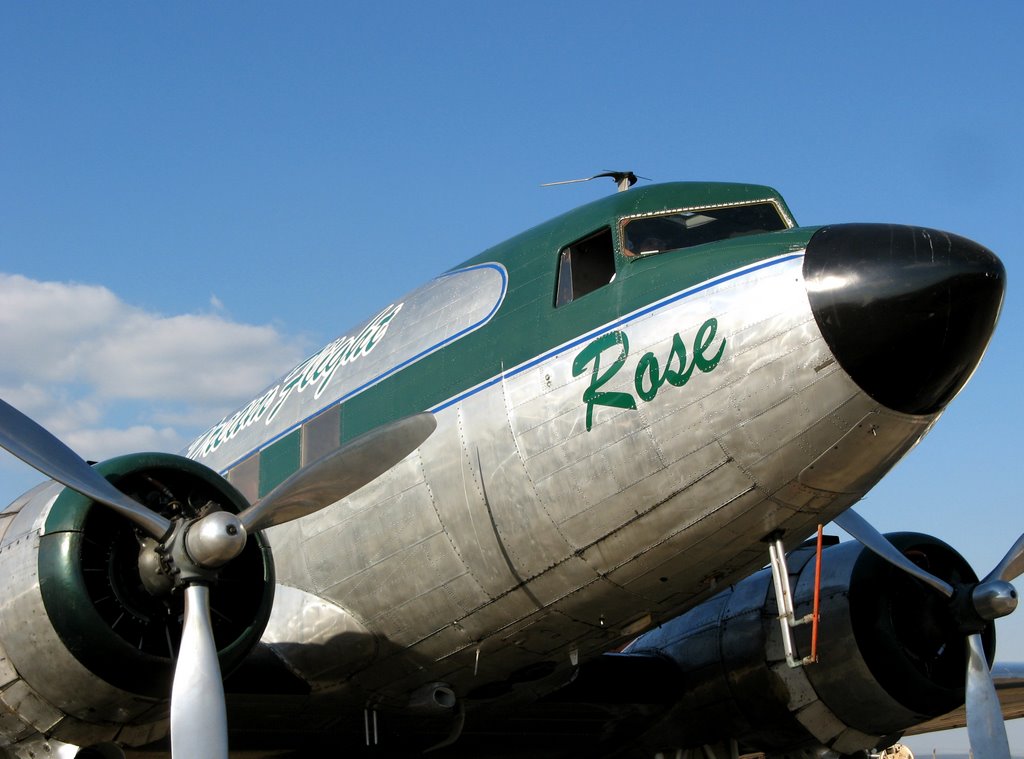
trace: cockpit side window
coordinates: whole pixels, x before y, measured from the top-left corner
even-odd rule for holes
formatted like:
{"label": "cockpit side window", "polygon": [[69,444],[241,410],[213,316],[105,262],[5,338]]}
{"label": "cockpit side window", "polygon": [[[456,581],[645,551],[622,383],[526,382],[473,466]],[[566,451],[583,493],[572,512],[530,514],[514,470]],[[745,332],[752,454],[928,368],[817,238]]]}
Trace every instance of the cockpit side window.
{"label": "cockpit side window", "polygon": [[615,264],[611,228],[605,228],[597,232],[567,246],[560,251],[555,302],[556,307],[569,303],[611,282],[615,274]]}
{"label": "cockpit side window", "polygon": [[742,236],[786,229],[789,225],[776,204],[768,201],[749,204],[679,211],[653,216],[647,216],[625,220],[623,228],[623,242],[627,253],[631,255],[648,255]]}

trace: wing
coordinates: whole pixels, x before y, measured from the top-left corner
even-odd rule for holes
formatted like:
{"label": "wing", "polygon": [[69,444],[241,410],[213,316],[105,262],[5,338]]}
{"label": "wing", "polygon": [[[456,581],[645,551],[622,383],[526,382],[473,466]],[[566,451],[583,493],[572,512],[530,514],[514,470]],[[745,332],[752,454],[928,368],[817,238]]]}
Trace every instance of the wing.
{"label": "wing", "polygon": [[[995,664],[992,672],[1004,719],[1008,720],[1024,717],[1024,662]],[[958,728],[966,726],[966,708],[962,706],[946,714],[928,721],[906,731],[906,735],[916,735],[936,731]]]}

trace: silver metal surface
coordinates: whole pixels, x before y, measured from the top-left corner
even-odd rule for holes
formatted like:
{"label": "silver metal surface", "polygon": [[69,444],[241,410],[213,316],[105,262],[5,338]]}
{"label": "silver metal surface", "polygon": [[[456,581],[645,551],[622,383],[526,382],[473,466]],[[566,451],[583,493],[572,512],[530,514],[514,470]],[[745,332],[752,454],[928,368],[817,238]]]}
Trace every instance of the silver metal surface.
{"label": "silver metal surface", "polygon": [[118,490],[61,441],[28,417],[0,399],[0,446],[49,477],[96,501],[104,504],[129,519],[153,537],[162,538],[169,531],[170,521],[146,508]]}
{"label": "silver metal surface", "polygon": [[116,739],[118,743],[128,746],[142,746],[164,738],[169,734],[170,727],[169,720],[165,711],[163,718],[153,717],[153,721],[138,725],[129,724],[122,727],[118,733]]}
{"label": "silver metal surface", "polygon": [[[981,634],[975,633],[967,636],[968,656],[966,683],[966,709],[968,734],[973,754],[980,757],[1009,758],[1009,749],[1001,710],[984,651]],[[908,559],[862,518],[851,510],[833,520],[866,547],[898,567],[949,597],[953,597],[954,589],[945,582],[922,569]],[[1011,613],[1017,606],[1017,592],[1010,583],[1001,579],[986,579],[971,590],[970,602],[982,619],[993,620]],[[1022,540],[1018,541],[990,575],[1009,574],[1018,557]]]}
{"label": "silver metal surface", "polygon": [[222,566],[239,555],[246,545],[246,531],[241,522],[239,516],[221,510],[210,514],[190,524],[185,535],[185,545],[189,557],[201,566],[210,569]]}
{"label": "silver metal surface", "polygon": [[[170,553],[185,585],[185,622],[171,697],[171,729],[176,756],[227,756],[227,729],[223,690],[209,613],[208,587],[195,581],[206,576],[196,566],[212,570],[235,558],[245,546],[246,531],[239,517],[223,511],[210,514],[188,525],[179,522],[169,542]],[[321,465],[308,468],[260,506],[243,512],[255,529],[295,519],[345,496],[415,449],[437,426],[429,413],[400,421],[355,440]],[[5,655],[3,671],[9,674],[0,700],[20,722],[4,730],[11,740],[24,737],[21,721],[41,732],[50,733],[66,716],[62,710],[51,707],[29,686]],[[2,598],[20,598],[41,607],[36,580],[31,573],[41,538],[37,532],[25,532],[5,543],[1,550],[8,578],[14,584]],[[84,467],[88,475],[77,474],[80,481],[100,476],[42,428],[8,407],[6,412],[9,434],[24,434],[37,448],[45,444],[50,456],[59,462],[54,469]],[[15,623],[14,629],[0,627],[0,639],[20,650],[28,666],[53,667],[63,657],[40,659],[33,630],[25,639],[26,625]],[[37,497],[20,502],[20,512],[5,519],[4,536],[15,522],[29,519],[33,525],[40,524],[53,499],[42,499],[48,491],[39,489]],[[159,575],[164,570],[163,561],[151,545],[143,548],[140,564],[146,586],[152,593],[167,590]],[[44,636],[54,636],[45,613],[27,615]],[[61,676],[52,687],[62,697],[66,680]],[[88,497],[99,498],[94,483],[84,490]],[[58,643],[56,654],[68,656],[68,652]],[[85,702],[95,701],[95,693],[89,693]],[[33,588],[37,593],[26,595],[24,588]],[[42,683],[55,679],[43,676]]]}
{"label": "silver metal surface", "polygon": [[1018,604],[1018,595],[1013,585],[1008,582],[1000,580],[990,580],[981,583],[974,588],[971,598],[974,608],[983,619],[992,620],[1005,616],[1013,612]]}
{"label": "silver metal surface", "polygon": [[174,579],[170,570],[164,563],[162,555],[158,550],[160,546],[153,538],[146,538],[141,541],[138,560],[139,577],[147,592],[154,596],[164,596],[172,590],[174,583]]}
{"label": "silver metal surface", "polygon": [[813,622],[814,618],[813,612],[797,620],[794,606],[785,550],[781,538],[769,541],[770,568],[778,611],[779,630],[785,653],[786,664],[790,667],[798,667],[813,663],[815,659],[810,655],[797,659],[795,655],[796,650],[792,634],[793,627]]}
{"label": "silver metal surface", "polygon": [[[49,621],[38,584],[38,552],[41,538],[37,528],[16,538],[9,532],[0,551],[0,644],[9,663],[21,679],[30,684],[40,698],[62,712],[87,721],[126,723],[140,718],[153,708],[154,702],[109,685],[83,666],[69,651]],[[37,490],[37,499],[24,504],[18,517],[27,524],[40,524],[53,499],[52,488]],[[71,737],[61,737],[68,742],[77,742]]]}
{"label": "silver metal surface", "polygon": [[13,522],[16,512],[2,512],[0,515],[0,544],[2,544],[8,527]]}
{"label": "silver metal surface", "polygon": [[261,641],[275,652],[292,672],[318,690],[341,683],[356,670],[366,667],[376,658],[379,642],[362,624],[342,608],[310,593],[284,585],[277,585],[272,614]]}
{"label": "silver metal surface", "polygon": [[973,756],[986,759],[1009,759],[1010,753],[1005,727],[999,702],[987,663],[980,634],[974,634],[967,637],[968,657],[966,696],[967,730]]}
{"label": "silver metal surface", "polygon": [[45,519],[53,502],[64,489],[62,484],[51,480],[47,480],[29,491],[14,502],[6,513],[14,513],[0,542],[0,553],[7,546],[17,544],[31,536],[40,534],[44,530]]}
{"label": "silver metal surface", "polygon": [[[641,620],[666,620],[763,565],[763,538],[779,530],[790,548],[850,505],[926,433],[935,417],[909,418],[881,410],[838,366],[809,311],[799,255],[729,273],[717,283],[665,299],[514,367],[438,406],[435,432],[365,487],[339,500],[346,474],[335,475],[334,463],[317,465],[242,517],[249,529],[268,528],[282,587],[265,641],[299,677],[319,688],[341,684],[391,706],[407,705],[410,694],[431,683],[444,682],[459,696],[544,660],[555,663],[550,676],[529,685],[533,694],[553,689],[572,676],[574,664],[616,645]],[[438,279],[378,318],[373,348],[334,368],[333,380],[318,385],[311,370],[340,358],[330,351],[270,388],[240,417],[227,419],[198,441],[193,454],[223,470],[254,448],[442,342],[483,323],[504,294],[504,270],[484,267]],[[630,341],[620,370],[601,389],[631,395],[636,409],[596,406],[588,430],[586,394],[592,372],[574,373],[574,361],[589,343],[613,329]],[[718,325],[707,354],[722,346],[721,360],[709,371],[694,371],[683,385],[664,383],[645,401],[636,385],[653,359],[667,367],[678,336],[691,356],[710,319]],[[187,615],[191,638],[178,671],[202,680],[217,670],[195,663],[209,645],[208,626],[193,610]],[[175,742],[195,740],[207,757],[207,736],[190,737],[188,725],[205,708],[185,701],[190,718],[179,717]],[[835,740],[846,726],[830,722],[818,732]],[[213,686],[204,683],[194,689],[214,703]]]}
{"label": "silver metal surface", "polygon": [[1021,535],[993,570],[985,577],[984,583],[997,578],[1006,582],[1010,582],[1024,572],[1024,535]]}
{"label": "silver metal surface", "polygon": [[[874,746],[882,736],[912,722],[917,715],[899,703],[872,677],[870,667],[863,657],[850,622],[849,583],[858,556],[865,551],[856,542],[830,548],[824,563],[822,621],[830,627],[826,635],[828,655],[818,665],[790,668],[781,626],[774,619],[780,612],[771,571],[760,571],[688,612],[648,632],[626,649],[629,654],[667,656],[680,668],[681,698],[657,740],[684,746],[703,743],[731,733],[748,732],[740,738],[758,735],[768,744],[773,738],[783,742],[795,732],[808,736],[842,754],[852,754]],[[809,612],[814,589],[815,550],[806,548],[788,555],[788,581],[798,613]],[[810,630],[799,630],[797,656],[809,652]],[[700,720],[687,718],[700,713]],[[778,755],[764,747],[769,755]]]}
{"label": "silver metal surface", "polygon": [[65,715],[60,721],[48,734],[51,739],[78,746],[89,746],[106,743],[114,740],[123,729],[122,725],[117,724],[88,722]]}
{"label": "silver metal surface", "polygon": [[387,471],[421,445],[437,427],[433,414],[423,413],[403,418],[376,428],[356,438],[297,472],[275,488],[261,500],[241,513],[239,519],[246,532],[253,532],[304,517],[346,497]]}
{"label": "silver metal surface", "polygon": [[953,588],[946,582],[917,566],[899,551],[869,523],[853,511],[849,510],[835,517],[833,521],[857,540],[884,559],[937,590],[947,597],[953,597]]}
{"label": "silver metal surface", "polygon": [[[40,759],[44,757],[57,757],[61,759],[68,757],[77,757],[78,745],[65,743],[50,737],[35,735],[9,747],[5,750],[0,742],[0,759]],[[123,754],[108,754],[112,759],[123,759]],[[101,759],[107,759],[107,754],[100,754]]]}
{"label": "silver metal surface", "polygon": [[450,712],[457,705],[457,698],[451,687],[444,683],[429,683],[415,690],[410,696],[408,707],[411,711],[425,714]]}
{"label": "silver metal surface", "polygon": [[[436,414],[438,429],[418,451],[357,493],[298,522],[275,528],[271,534],[282,582],[324,597],[347,610],[380,637],[407,648],[407,654],[370,664],[356,676],[363,687],[399,696],[442,676],[460,694],[546,656],[560,663],[551,681],[569,674],[569,650],[578,650],[583,658],[605,649],[639,618],[665,618],[711,595],[722,584],[764,565],[762,537],[781,528],[790,547],[852,503],[928,430],[931,420],[888,414],[863,394],[839,368],[817,330],[804,293],[799,258],[744,275],[620,320],[616,328],[628,335],[630,349],[622,370],[601,389],[635,394],[635,370],[642,355],[669,356],[675,333],[690,341],[709,317],[719,319],[716,341],[727,341],[720,364],[711,372],[696,372],[682,388],[666,385],[634,411],[597,407],[592,430],[586,430],[583,397],[590,375],[572,376],[573,360],[587,341],[552,351],[526,367],[507,367],[500,378]],[[867,455],[861,445],[842,446],[829,460],[820,459],[873,412],[884,429]],[[799,477],[813,464],[823,483],[843,485],[839,493],[801,483]]]}
{"label": "silver metal surface", "polygon": [[25,720],[15,711],[0,701],[0,757],[5,756],[2,752],[3,747],[26,740],[37,733],[36,729]]}
{"label": "silver metal surface", "polygon": [[[0,690],[18,679],[18,674],[13,665],[8,658],[2,644],[0,640]],[[0,731],[1,736],[3,731]]]}
{"label": "silver metal surface", "polygon": [[309,419],[329,405],[348,398],[372,386],[402,367],[407,366],[478,329],[488,322],[504,298],[507,286],[507,274],[500,264],[489,264],[446,273],[410,293],[343,337],[338,338],[258,396],[250,404],[213,427],[190,446],[188,455],[219,471],[223,471],[269,440],[278,438],[296,426],[296,420]]}
{"label": "silver metal surface", "polygon": [[227,722],[223,688],[209,612],[209,590],[205,585],[193,584],[186,588],[184,625],[179,654],[175,667],[171,701],[171,730],[172,752],[175,759],[191,759],[197,757],[208,759],[228,759]]}
{"label": "silver metal surface", "polygon": [[61,719],[63,715],[60,711],[43,699],[24,680],[19,680],[0,691],[0,700],[6,708],[17,714],[20,719],[29,724],[37,731],[44,734],[49,733],[52,729]]}
{"label": "silver metal surface", "polygon": [[[881,476],[900,460],[932,426],[934,419],[912,417],[876,408],[869,411],[838,441],[817,458],[800,473],[799,482],[818,490],[840,493],[862,494],[871,488]],[[916,435],[907,433],[915,428],[919,431]]]}

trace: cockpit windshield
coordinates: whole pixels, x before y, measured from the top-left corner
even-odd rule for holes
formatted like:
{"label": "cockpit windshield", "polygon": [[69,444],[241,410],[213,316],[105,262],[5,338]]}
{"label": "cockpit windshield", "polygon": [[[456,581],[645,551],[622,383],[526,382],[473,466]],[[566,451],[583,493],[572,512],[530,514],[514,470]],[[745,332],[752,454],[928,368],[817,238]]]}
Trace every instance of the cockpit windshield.
{"label": "cockpit windshield", "polygon": [[670,212],[662,215],[646,216],[624,220],[622,241],[627,253],[633,255],[648,255],[742,236],[786,229],[790,226],[777,205],[769,200],[748,204]]}

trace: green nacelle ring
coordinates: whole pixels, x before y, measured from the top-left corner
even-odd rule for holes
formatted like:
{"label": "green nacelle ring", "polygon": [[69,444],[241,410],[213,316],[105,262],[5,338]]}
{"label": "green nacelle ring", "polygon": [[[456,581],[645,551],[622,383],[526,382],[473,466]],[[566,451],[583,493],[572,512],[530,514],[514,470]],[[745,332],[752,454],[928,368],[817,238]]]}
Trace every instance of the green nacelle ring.
{"label": "green nacelle ring", "polygon": [[[177,591],[164,599],[151,597],[142,586],[137,567],[138,545],[134,525],[108,508],[66,487],[55,500],[46,518],[38,557],[39,585],[46,612],[63,644],[86,669],[110,684],[136,695],[163,700],[168,698],[184,600]],[[227,675],[242,662],[258,641],[268,621],[273,603],[275,576],[270,548],[262,534],[250,535],[243,553],[220,571],[219,583],[211,587],[212,618],[222,674]],[[157,510],[172,499],[193,508],[211,501],[236,514],[248,505],[244,497],[220,475],[191,459],[167,453],[142,453],[116,457],[95,467],[116,486]]]}

